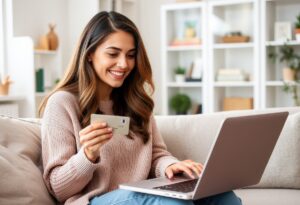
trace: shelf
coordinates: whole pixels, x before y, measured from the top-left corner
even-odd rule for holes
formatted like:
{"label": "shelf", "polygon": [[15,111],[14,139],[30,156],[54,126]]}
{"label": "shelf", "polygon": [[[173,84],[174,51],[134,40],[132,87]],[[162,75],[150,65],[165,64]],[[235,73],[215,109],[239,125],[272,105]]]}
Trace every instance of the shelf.
{"label": "shelf", "polygon": [[24,96],[11,96],[7,95],[9,96],[0,96],[0,102],[4,102],[19,101],[24,100],[27,98]]}
{"label": "shelf", "polygon": [[241,81],[237,82],[231,81],[227,82],[214,82],[214,86],[217,87],[250,87],[254,86],[254,83],[253,82],[245,81],[247,82]]}
{"label": "shelf", "polygon": [[43,50],[36,50],[35,49],[34,54],[39,55],[53,55],[57,54],[57,51]]}
{"label": "shelf", "polygon": [[236,5],[248,3],[253,3],[253,0],[232,0],[230,1],[213,1],[212,0],[211,5],[216,7],[221,6],[227,6]]}
{"label": "shelf", "polygon": [[282,41],[270,41],[266,42],[266,46],[283,46],[284,44],[291,45],[300,46],[300,42],[299,41],[295,41],[295,40],[293,41],[284,42]]}
{"label": "shelf", "polygon": [[266,84],[266,86],[283,86],[284,85],[282,81],[267,81]]}
{"label": "shelf", "polygon": [[168,84],[167,82],[167,87],[202,87],[202,83],[200,82],[185,82],[181,83],[173,82],[169,82]]}
{"label": "shelf", "polygon": [[167,51],[186,51],[195,50],[199,51],[197,50],[201,50],[204,48],[200,45],[189,45],[187,46],[169,46],[167,47]]}
{"label": "shelf", "polygon": [[37,97],[44,97],[50,93],[48,92],[36,92],[35,95]]}
{"label": "shelf", "polygon": [[215,49],[224,49],[239,48],[253,48],[254,46],[254,44],[252,43],[216,43],[218,44],[214,44],[213,47]]}
{"label": "shelf", "polygon": [[[284,82],[285,81],[267,81],[266,84],[266,86],[275,86],[273,87],[278,86],[284,86]],[[299,87],[300,85],[300,84],[295,82],[285,82],[286,83],[290,85],[296,85],[296,83]]]}
{"label": "shelf", "polygon": [[266,2],[273,2],[286,3],[299,3],[299,0],[266,0]]}

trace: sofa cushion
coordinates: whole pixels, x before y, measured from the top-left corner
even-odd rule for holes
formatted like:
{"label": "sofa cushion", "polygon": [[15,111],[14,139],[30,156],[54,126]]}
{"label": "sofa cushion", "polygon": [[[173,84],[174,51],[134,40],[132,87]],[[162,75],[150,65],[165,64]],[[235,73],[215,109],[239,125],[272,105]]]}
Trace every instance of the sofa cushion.
{"label": "sofa cushion", "polygon": [[50,205],[55,204],[52,198],[48,193],[46,186],[44,184],[41,171],[38,167],[40,159],[41,153],[40,132],[40,128],[39,124],[5,117],[0,117],[0,171],[1,175],[0,182],[0,204],[12,205],[19,204],[39,204]]}
{"label": "sofa cushion", "polygon": [[279,138],[269,161],[266,168],[262,178],[259,184],[254,186],[265,188],[265,187],[280,188],[300,188],[300,112],[295,114],[290,114],[285,124],[281,134]]}
{"label": "sofa cushion", "polygon": [[245,205],[299,205],[300,203],[300,190],[292,189],[238,189],[240,190],[235,190],[236,195],[240,197],[242,200],[242,204]]}
{"label": "sofa cushion", "polygon": [[269,162],[266,168],[260,183],[254,187],[269,188],[300,188],[300,108],[277,108],[275,109],[256,111],[235,111],[206,114],[183,116],[156,116],[158,127],[167,145],[168,149],[173,154],[181,160],[189,158],[204,163],[222,122],[225,118],[235,116],[263,113],[278,111],[289,111],[290,114],[283,129]]}

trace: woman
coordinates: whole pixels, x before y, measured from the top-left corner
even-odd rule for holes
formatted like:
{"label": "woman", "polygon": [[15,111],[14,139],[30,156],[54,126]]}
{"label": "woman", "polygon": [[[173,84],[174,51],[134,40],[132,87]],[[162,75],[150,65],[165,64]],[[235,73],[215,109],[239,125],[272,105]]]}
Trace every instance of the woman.
{"label": "woman", "polygon": [[[152,114],[154,103],[145,90],[145,86],[153,90],[152,73],[150,64],[140,35],[135,25],[126,17],[115,12],[101,12],[92,18],[83,31],[78,45],[65,76],[51,94],[43,102],[40,110],[43,114],[42,133],[42,148],[44,171],[44,179],[51,194],[58,200],[67,204],[140,204],[199,204],[206,201],[212,201],[224,204],[240,204],[239,200],[232,192],[194,202],[143,194],[117,189],[119,184],[132,181],[136,181],[154,177],[166,176],[171,179],[175,174],[184,172],[192,178],[201,173],[202,165],[191,160],[179,161],[168,152],[158,131]],[[105,123],[90,124],[90,116],[95,113],[126,116],[130,116],[130,132],[128,136],[122,136],[114,135],[112,129]]]}

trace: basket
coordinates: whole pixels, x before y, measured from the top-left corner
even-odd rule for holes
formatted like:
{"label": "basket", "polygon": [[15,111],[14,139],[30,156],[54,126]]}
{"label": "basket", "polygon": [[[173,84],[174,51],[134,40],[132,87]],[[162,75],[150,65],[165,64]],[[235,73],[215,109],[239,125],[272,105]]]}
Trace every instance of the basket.
{"label": "basket", "polygon": [[223,37],[222,38],[222,42],[225,43],[238,43],[245,42],[249,42],[250,38],[249,36],[225,36]]}
{"label": "basket", "polygon": [[224,111],[235,110],[242,110],[253,109],[253,98],[249,98],[231,97],[226,97],[228,98],[224,98],[223,105],[223,109]]}

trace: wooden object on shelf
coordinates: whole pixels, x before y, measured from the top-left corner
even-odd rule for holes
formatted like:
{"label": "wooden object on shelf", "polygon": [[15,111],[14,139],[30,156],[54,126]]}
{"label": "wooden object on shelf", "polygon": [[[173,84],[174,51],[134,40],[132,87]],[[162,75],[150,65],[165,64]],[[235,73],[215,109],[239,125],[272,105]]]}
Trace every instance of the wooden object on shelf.
{"label": "wooden object on shelf", "polygon": [[175,39],[171,42],[170,46],[188,46],[197,45],[201,45],[202,43],[201,39],[200,39],[196,37],[188,39]]}
{"label": "wooden object on shelf", "polygon": [[249,42],[250,38],[249,36],[226,36],[222,37],[222,42],[225,43],[236,43]]}
{"label": "wooden object on shelf", "polygon": [[0,96],[3,95],[8,95],[9,91],[9,84],[4,85],[6,84],[1,84],[0,87]]}
{"label": "wooden object on shelf", "polygon": [[11,81],[9,76],[6,76],[3,81],[0,82],[0,96],[3,95],[1,96],[6,95],[8,95],[9,91],[10,84],[13,82]]}
{"label": "wooden object on shelf", "polygon": [[253,109],[253,98],[249,98],[235,97],[225,97],[223,103],[223,109],[224,111],[235,110],[240,110]]}
{"label": "wooden object on shelf", "polygon": [[48,41],[49,45],[49,49],[52,50],[57,50],[59,43],[58,37],[54,30],[56,25],[52,24],[49,24],[49,29],[50,29],[48,33],[47,34]]}
{"label": "wooden object on shelf", "polygon": [[49,46],[48,37],[46,35],[42,35],[39,40],[38,46],[35,48],[38,50],[49,50]]}

